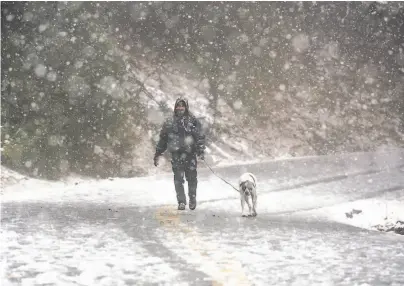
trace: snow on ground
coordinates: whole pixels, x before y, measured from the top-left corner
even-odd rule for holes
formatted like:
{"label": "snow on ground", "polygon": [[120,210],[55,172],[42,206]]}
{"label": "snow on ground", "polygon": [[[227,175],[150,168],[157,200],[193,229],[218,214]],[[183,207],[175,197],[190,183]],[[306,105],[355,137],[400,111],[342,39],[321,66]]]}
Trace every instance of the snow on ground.
{"label": "snow on ground", "polygon": [[[270,284],[307,285],[322,285],[327,284],[354,285],[364,283],[402,281],[399,262],[402,257],[401,236],[384,236],[375,232],[359,231],[355,228],[342,228],[337,222],[369,229],[383,221],[386,214],[391,221],[403,218],[404,203],[404,171],[403,150],[391,152],[365,153],[274,160],[252,165],[245,164],[215,168],[218,174],[235,185],[240,174],[250,170],[258,177],[258,217],[251,220],[242,218],[238,193],[201,165],[199,169],[198,205],[196,211],[175,212],[176,202],[172,173],[163,173],[141,178],[114,178],[102,180],[79,178],[71,178],[58,182],[22,178],[13,185],[2,186],[1,196],[3,221],[1,229],[1,285],[32,285],[55,284],[82,285],[128,285],[140,283],[187,285],[191,281],[198,281],[197,285],[266,285]],[[375,269],[385,268],[388,273],[378,273]],[[362,211],[346,217],[353,209]],[[13,174],[2,167],[6,174]]]}
{"label": "snow on ground", "polygon": [[[259,181],[260,186],[264,185],[259,194],[258,205],[258,214],[291,214],[319,219],[335,221],[367,229],[375,229],[375,225],[390,225],[400,221],[404,221],[404,176],[402,171],[394,170],[372,175],[373,180],[369,180],[367,174],[353,176],[342,181],[324,182],[305,186],[300,179],[293,182],[283,183],[267,181]],[[208,203],[201,202],[200,208],[205,209],[215,208],[239,215],[239,200],[235,199],[226,203],[218,199]],[[359,214],[353,214],[351,219],[348,214],[354,209],[363,211]],[[288,189],[288,186],[299,185],[298,191],[294,188]],[[281,189],[282,191],[270,192],[276,189]],[[360,199],[368,196],[373,197],[368,199]]]}
{"label": "snow on ground", "polygon": [[[336,221],[372,230],[374,225],[404,220],[404,161],[401,150],[394,153],[384,152],[372,154],[361,153],[336,157],[332,156],[295,158],[287,160],[273,160],[257,165],[244,165],[216,168],[217,174],[226,178],[235,186],[241,172],[251,170],[258,176],[258,214],[296,214]],[[176,205],[176,201],[172,173],[165,173],[141,178],[117,178],[101,180],[75,180],[71,178],[62,182],[51,182],[35,179],[21,179],[14,185],[2,186],[2,203],[32,201],[108,203],[112,204],[145,207],[167,205]],[[199,169],[198,209],[215,209],[225,211],[237,217],[240,213],[239,194],[201,165]],[[360,214],[347,215],[352,209],[361,210]],[[11,172],[3,167],[6,172]]]}
{"label": "snow on ground", "polygon": [[1,188],[0,192],[2,193],[4,188],[11,186],[13,186],[19,183],[24,180],[27,180],[28,178],[14,171],[9,169],[2,166],[1,167],[0,177],[1,181]]}
{"label": "snow on ground", "polygon": [[[404,187],[395,194],[395,198],[388,199],[384,195],[380,197],[369,199],[359,200],[351,202],[338,204],[334,206],[321,208],[316,210],[304,212],[304,214],[333,220],[338,222],[352,225],[360,228],[371,229],[386,230],[391,227],[399,227],[399,225],[396,226],[397,222],[404,222]],[[400,227],[403,228],[404,224]]]}
{"label": "snow on ground", "polygon": [[[1,245],[7,246],[2,252],[2,268],[8,264],[7,260],[16,261],[21,265],[9,274],[2,270],[1,285],[11,285],[8,281],[22,280],[20,285],[34,285],[38,284],[55,285],[123,285],[134,283],[158,283],[162,284],[175,278],[179,272],[169,267],[161,258],[152,255],[137,242],[130,238],[121,230],[112,227],[107,233],[104,227],[85,224],[80,224],[64,229],[63,233],[49,225],[31,225],[36,229],[31,235],[23,236],[13,231],[8,230],[1,233]],[[42,273],[32,277],[26,277],[28,273]],[[109,265],[104,261],[114,261]]]}
{"label": "snow on ground", "polygon": [[[156,217],[164,227],[157,230],[158,236],[165,238],[160,242],[168,249],[176,249],[180,240],[181,246],[176,252],[180,257],[184,257],[187,264],[197,266],[197,270],[208,274],[209,278],[213,285],[219,284],[220,285],[249,285],[247,276],[240,261],[236,259],[234,255],[225,248],[221,248],[217,243],[218,239],[206,239],[193,224],[196,222],[183,224],[179,216],[174,213],[169,207],[161,207],[156,212]],[[218,232],[217,238],[222,236]],[[170,214],[168,217],[166,213]]]}
{"label": "snow on ground", "polygon": [[[3,203],[10,202],[38,201],[59,202],[67,202],[112,203],[115,205],[128,205],[145,207],[155,205],[176,204],[172,174],[160,175],[157,175],[139,178],[133,178],[129,179],[125,178],[116,179],[94,180],[78,183],[50,182],[32,179],[21,182],[20,184],[5,188],[1,200]],[[208,200],[227,197],[231,193],[227,190],[219,195],[216,190],[223,188],[221,181],[212,178],[206,181],[201,181],[199,185],[200,193],[200,200]]]}

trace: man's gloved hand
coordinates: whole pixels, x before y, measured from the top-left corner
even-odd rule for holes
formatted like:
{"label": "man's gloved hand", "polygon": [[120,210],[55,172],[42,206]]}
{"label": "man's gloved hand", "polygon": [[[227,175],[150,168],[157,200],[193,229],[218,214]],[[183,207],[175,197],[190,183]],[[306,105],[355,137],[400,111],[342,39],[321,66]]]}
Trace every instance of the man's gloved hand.
{"label": "man's gloved hand", "polygon": [[156,154],[154,157],[154,165],[157,167],[159,164],[159,155]]}
{"label": "man's gloved hand", "polygon": [[200,160],[204,160],[204,153],[200,153],[197,155]]}

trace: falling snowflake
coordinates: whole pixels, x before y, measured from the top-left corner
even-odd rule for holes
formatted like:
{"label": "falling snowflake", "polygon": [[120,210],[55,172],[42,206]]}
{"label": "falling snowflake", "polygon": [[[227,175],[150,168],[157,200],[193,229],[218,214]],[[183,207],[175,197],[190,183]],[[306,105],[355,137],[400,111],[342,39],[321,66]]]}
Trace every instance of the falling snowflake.
{"label": "falling snowflake", "polygon": [[306,51],[309,47],[310,46],[310,42],[308,36],[304,34],[299,34],[292,38],[292,45],[296,52],[302,52]]}
{"label": "falling snowflake", "polygon": [[261,55],[261,51],[262,53],[261,47],[257,46],[253,48],[252,52],[255,56],[260,57]]}
{"label": "falling snowflake", "polygon": [[44,77],[47,71],[46,65],[45,67],[43,64],[38,64],[35,68],[35,70],[34,71],[37,77]]}
{"label": "falling snowflake", "polygon": [[38,30],[41,34],[43,32],[48,28],[49,24],[47,23],[45,24],[43,24],[39,25]]}
{"label": "falling snowflake", "polygon": [[47,76],[47,80],[52,81],[52,82],[56,81],[57,77],[57,76],[56,72],[52,71],[48,73]]}
{"label": "falling snowflake", "polygon": [[236,100],[233,104],[233,108],[237,110],[241,109],[242,105],[243,105],[241,100],[240,99]]}
{"label": "falling snowflake", "polygon": [[15,18],[15,15],[11,14],[8,14],[10,15],[7,15],[6,20],[10,22],[14,20],[13,19]]}

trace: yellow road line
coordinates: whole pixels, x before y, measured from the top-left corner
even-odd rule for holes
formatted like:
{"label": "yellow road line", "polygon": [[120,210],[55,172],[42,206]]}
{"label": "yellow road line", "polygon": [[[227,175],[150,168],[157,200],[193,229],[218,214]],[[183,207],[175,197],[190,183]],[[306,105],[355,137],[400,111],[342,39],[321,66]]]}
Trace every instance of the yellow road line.
{"label": "yellow road line", "polygon": [[[199,237],[198,233],[192,229],[185,223],[181,223],[181,215],[179,215],[177,210],[174,210],[172,206],[163,206],[156,211],[155,216],[156,220],[158,220],[161,227],[164,227],[166,231],[173,232],[177,232],[173,235],[178,236],[182,233],[186,235],[187,239],[181,241],[181,246],[197,252],[201,256],[198,262],[202,267],[204,272],[211,276],[212,280],[212,286],[227,285],[235,285],[250,286],[251,284],[246,276],[241,263],[222,251],[218,251],[219,249],[217,245],[213,243],[206,244],[203,239]],[[226,256],[217,258],[209,255],[209,252],[213,254],[218,253]]]}

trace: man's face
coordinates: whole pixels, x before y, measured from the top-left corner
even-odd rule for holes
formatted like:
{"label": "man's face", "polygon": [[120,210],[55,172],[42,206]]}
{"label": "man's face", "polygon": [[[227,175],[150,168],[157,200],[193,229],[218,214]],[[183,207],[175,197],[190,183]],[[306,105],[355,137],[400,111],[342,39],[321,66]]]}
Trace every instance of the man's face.
{"label": "man's face", "polygon": [[183,116],[185,113],[185,103],[181,101],[181,102],[178,103],[175,109],[176,114],[179,116]]}

